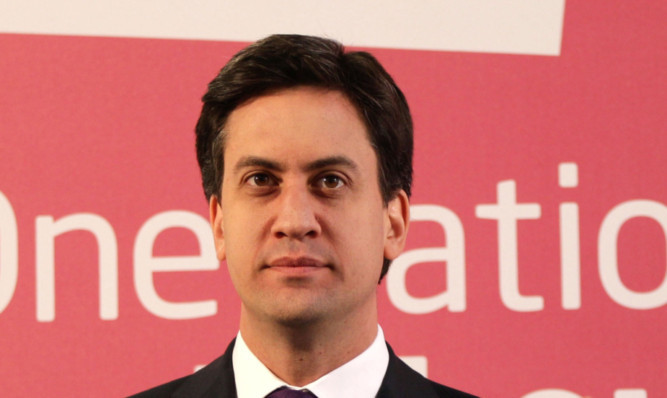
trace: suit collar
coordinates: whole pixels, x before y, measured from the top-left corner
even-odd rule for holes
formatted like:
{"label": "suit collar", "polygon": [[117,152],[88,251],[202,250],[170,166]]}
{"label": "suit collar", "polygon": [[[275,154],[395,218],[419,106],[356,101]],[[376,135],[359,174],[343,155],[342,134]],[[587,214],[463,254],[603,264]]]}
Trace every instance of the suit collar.
{"label": "suit collar", "polygon": [[[471,398],[475,397],[456,390],[431,382],[412,369],[397,357],[389,345],[387,344],[389,355],[389,364],[376,398],[401,398],[410,397],[431,398],[446,397]],[[232,354],[235,340],[232,340],[224,354],[207,366],[189,377],[174,393],[171,397],[178,398],[194,398],[215,397],[236,398],[237,394],[232,363]]]}
{"label": "suit collar", "polygon": [[389,355],[389,364],[380,388],[376,397],[379,398],[400,398],[407,397],[434,398],[438,397],[430,386],[428,380],[412,369],[399,358],[395,354],[391,347],[387,344]]}
{"label": "suit collar", "polygon": [[174,398],[217,397],[235,397],[237,396],[232,363],[232,355],[235,339],[231,341],[224,354],[199,371],[193,374],[173,395]]}

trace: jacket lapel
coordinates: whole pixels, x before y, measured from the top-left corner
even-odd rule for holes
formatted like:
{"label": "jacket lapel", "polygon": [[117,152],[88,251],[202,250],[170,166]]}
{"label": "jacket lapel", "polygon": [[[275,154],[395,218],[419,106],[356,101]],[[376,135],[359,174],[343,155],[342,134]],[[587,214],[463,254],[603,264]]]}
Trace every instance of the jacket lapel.
{"label": "jacket lapel", "polygon": [[235,339],[231,341],[224,354],[199,371],[195,373],[179,388],[173,394],[173,398],[217,398],[221,397],[228,398],[236,398],[237,394],[235,385],[235,381],[232,363],[232,355]]}

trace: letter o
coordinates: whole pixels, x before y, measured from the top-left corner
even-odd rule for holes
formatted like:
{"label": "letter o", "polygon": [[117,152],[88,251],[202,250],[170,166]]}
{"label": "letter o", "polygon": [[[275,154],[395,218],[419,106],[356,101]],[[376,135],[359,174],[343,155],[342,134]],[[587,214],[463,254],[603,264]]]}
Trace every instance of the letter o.
{"label": "letter o", "polygon": [[624,223],[633,218],[640,217],[648,217],[659,223],[667,238],[667,206],[659,202],[648,200],[632,200],[617,205],[606,215],[601,225],[598,238],[598,264],[601,281],[604,288],[612,299],[619,304],[632,309],[654,309],[667,304],[667,274],[659,287],[649,292],[638,292],[628,289],[621,280],[618,270],[617,242],[620,230]]}

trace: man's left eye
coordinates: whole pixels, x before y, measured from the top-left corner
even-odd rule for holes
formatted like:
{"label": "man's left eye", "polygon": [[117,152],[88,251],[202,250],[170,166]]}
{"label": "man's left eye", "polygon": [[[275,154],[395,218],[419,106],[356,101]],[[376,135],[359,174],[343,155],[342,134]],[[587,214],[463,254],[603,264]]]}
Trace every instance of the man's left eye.
{"label": "man's left eye", "polygon": [[344,184],[344,182],[341,177],[340,177],[336,175],[327,175],[320,178],[319,183],[320,183],[322,188],[329,189],[334,189],[342,187]]}

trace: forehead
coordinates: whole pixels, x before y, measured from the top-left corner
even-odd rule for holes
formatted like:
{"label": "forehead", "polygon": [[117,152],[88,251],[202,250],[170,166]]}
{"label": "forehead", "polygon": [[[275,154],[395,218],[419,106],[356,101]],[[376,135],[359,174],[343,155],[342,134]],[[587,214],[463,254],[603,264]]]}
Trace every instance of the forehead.
{"label": "forehead", "polygon": [[298,158],[303,160],[338,155],[364,158],[370,154],[375,165],[375,154],[370,143],[366,126],[352,102],[342,92],[309,87],[300,87],[278,91],[260,96],[245,102],[230,113],[225,126],[225,146],[224,151],[225,169],[229,169],[238,156],[267,156],[292,160]]}

